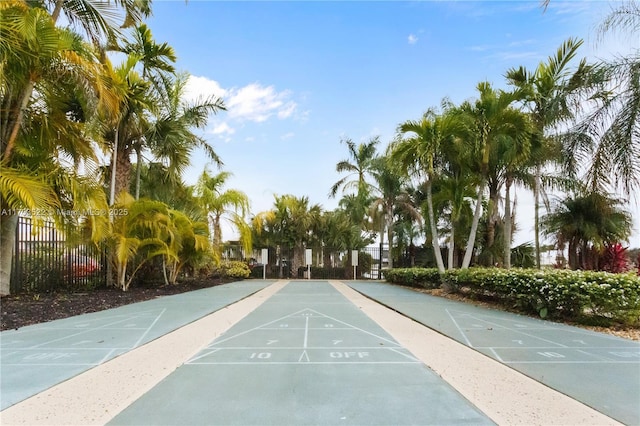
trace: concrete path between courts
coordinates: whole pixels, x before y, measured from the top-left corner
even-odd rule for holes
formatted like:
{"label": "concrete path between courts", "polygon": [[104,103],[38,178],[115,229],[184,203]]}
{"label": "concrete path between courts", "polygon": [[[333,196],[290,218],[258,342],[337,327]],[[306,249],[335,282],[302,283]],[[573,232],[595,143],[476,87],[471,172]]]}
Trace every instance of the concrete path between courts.
{"label": "concrete path between courts", "polygon": [[[109,424],[114,425],[369,425],[537,424],[592,425],[621,424],[612,418],[511,368],[504,363],[462,343],[458,342],[364,296],[348,286],[360,289],[365,283],[305,280],[268,282],[254,281],[233,284],[232,288],[248,285],[264,288],[252,295],[158,337],[105,362],[93,365],[84,372],[0,411],[0,424],[55,425]],[[366,283],[371,293],[391,286],[379,283]],[[63,364],[68,360],[62,356],[57,362]],[[85,319],[76,316],[79,325]],[[91,332],[83,337],[92,340]],[[52,340],[41,335],[43,342]]]}

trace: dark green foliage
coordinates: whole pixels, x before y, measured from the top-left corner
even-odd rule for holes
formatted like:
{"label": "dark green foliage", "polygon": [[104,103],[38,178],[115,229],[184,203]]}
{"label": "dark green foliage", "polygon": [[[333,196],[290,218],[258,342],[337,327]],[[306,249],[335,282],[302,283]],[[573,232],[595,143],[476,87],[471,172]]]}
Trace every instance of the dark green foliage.
{"label": "dark green foliage", "polygon": [[492,300],[519,311],[536,314],[544,318],[561,318],[583,323],[621,323],[633,325],[640,325],[640,278],[631,273],[623,274],[615,274],[603,272],[556,270],[477,268],[450,270],[441,275],[434,269],[413,268],[385,271],[386,280],[391,283],[427,288],[436,288],[440,286],[454,292],[462,293],[472,297]]}
{"label": "dark green foliage", "polygon": [[421,288],[438,288],[441,284],[441,276],[437,268],[397,268],[399,269],[384,270],[384,276],[386,281],[397,284]]}

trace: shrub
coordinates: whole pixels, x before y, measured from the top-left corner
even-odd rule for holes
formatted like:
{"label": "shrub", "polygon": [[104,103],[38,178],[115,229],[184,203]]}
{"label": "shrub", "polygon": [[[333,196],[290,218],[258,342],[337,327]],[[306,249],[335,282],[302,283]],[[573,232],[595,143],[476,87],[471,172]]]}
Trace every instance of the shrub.
{"label": "shrub", "polygon": [[560,317],[583,323],[597,321],[601,323],[618,322],[628,324],[640,324],[640,278],[633,273],[615,274],[604,272],[556,270],[477,268],[450,270],[439,276],[437,270],[414,268],[387,271],[385,275],[388,282],[419,287],[432,288],[441,285],[451,291],[464,293],[472,296],[490,298],[518,310],[529,313],[535,313],[543,317]]}
{"label": "shrub", "polygon": [[423,288],[440,288],[441,280],[440,274],[437,268],[397,268],[383,271],[384,275],[386,281],[407,286]]}
{"label": "shrub", "polygon": [[617,244],[606,245],[604,250],[600,258],[600,270],[615,273],[627,272],[629,268],[629,262],[627,256],[627,248],[623,247],[621,243],[615,243]]}
{"label": "shrub", "polygon": [[251,273],[250,269],[246,263],[241,261],[222,261],[221,264],[212,271],[212,276],[216,277],[225,278],[240,279],[244,279],[249,277]]}

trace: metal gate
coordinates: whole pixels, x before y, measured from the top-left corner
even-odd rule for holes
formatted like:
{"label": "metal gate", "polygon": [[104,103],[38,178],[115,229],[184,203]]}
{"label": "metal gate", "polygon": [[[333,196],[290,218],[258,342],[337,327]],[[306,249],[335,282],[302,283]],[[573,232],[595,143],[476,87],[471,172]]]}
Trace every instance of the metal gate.
{"label": "metal gate", "polygon": [[76,288],[97,287],[106,285],[106,257],[104,251],[92,244],[80,244],[72,246],[68,244],[63,233],[50,221],[41,221],[36,225],[31,217],[19,217],[16,230],[16,235],[11,274],[11,293],[30,292],[48,292],[60,287],[71,287]]}

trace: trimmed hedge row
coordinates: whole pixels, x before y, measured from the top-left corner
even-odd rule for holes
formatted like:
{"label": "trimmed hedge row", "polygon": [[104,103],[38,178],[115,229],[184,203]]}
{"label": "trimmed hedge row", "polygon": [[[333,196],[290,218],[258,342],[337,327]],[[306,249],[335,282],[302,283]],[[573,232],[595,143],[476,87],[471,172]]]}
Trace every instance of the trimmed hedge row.
{"label": "trimmed hedge row", "polygon": [[543,318],[548,317],[564,318],[583,323],[597,323],[606,324],[617,322],[632,325],[640,325],[640,277],[634,274],[615,274],[603,272],[556,270],[481,268],[459,269],[448,271],[441,275],[436,269],[396,269],[385,272],[385,278],[389,282],[417,287],[430,288],[442,287],[452,292],[464,293],[476,297],[489,298],[527,313],[536,313]]}

